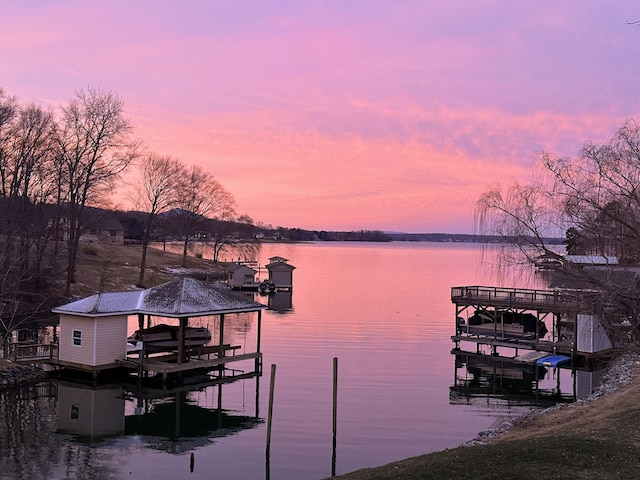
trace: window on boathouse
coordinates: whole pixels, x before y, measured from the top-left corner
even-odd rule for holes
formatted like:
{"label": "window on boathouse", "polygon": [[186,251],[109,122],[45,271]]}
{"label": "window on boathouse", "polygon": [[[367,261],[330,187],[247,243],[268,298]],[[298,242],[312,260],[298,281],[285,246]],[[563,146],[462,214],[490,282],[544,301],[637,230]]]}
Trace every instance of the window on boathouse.
{"label": "window on boathouse", "polygon": [[81,346],[82,344],[82,332],[79,330],[73,330],[72,333],[72,344],[75,346]]}

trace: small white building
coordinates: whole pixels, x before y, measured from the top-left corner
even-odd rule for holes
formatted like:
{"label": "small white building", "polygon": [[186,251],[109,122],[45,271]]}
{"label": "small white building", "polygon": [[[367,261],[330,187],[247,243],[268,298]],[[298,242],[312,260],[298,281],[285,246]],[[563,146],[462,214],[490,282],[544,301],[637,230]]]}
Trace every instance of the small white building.
{"label": "small white building", "polygon": [[265,266],[269,273],[269,282],[275,285],[279,289],[292,289],[293,285],[292,275],[295,267],[287,263],[288,259],[278,256],[269,258],[269,263]]}
{"label": "small white building", "polygon": [[257,273],[256,270],[242,263],[228,262],[222,264],[225,274],[227,283],[231,288],[256,287],[256,282],[255,277]]}
{"label": "small white building", "polygon": [[127,332],[129,316],[136,315],[141,329],[144,316],[155,316],[179,320],[181,329],[187,328],[189,317],[220,316],[220,329],[219,342],[223,344],[224,314],[248,312],[258,312],[259,324],[261,311],[266,306],[235,293],[225,286],[218,283],[209,283],[189,278],[184,278],[141,291],[101,293],[55,308],[53,312],[60,315],[60,329],[57,364],[64,367],[95,372],[120,366],[120,362],[127,357]]}

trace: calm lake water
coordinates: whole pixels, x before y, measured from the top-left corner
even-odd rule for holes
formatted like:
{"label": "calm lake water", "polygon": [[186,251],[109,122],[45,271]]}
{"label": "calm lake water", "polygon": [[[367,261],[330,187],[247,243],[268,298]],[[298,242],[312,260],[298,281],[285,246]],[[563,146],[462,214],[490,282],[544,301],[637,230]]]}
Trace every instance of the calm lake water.
{"label": "calm lake water", "polygon": [[[471,380],[474,373],[452,354],[455,310],[449,298],[452,285],[497,285],[480,266],[480,247],[473,245],[397,242],[386,244],[347,243],[267,244],[261,249],[259,261],[263,267],[271,256],[284,256],[295,267],[293,292],[255,299],[272,306],[262,316],[263,376],[160,398],[135,399],[123,385],[112,384],[90,389],[70,382],[51,381],[34,388],[0,394],[0,479],[174,479],[178,478],[281,479],[318,479],[332,475],[332,358],[338,358],[338,406],[335,469],[338,474],[456,446],[475,437],[477,433],[531,408],[535,398],[522,398],[522,388],[513,388],[514,398],[500,395],[524,374],[508,375],[502,383],[466,392],[457,385],[488,386]],[[576,382],[569,370],[552,370],[540,376],[539,389],[558,396],[575,396]],[[227,317],[225,340],[249,346],[255,337],[256,319],[251,316]],[[276,367],[270,458],[268,472],[265,460],[266,423],[271,364]]]}

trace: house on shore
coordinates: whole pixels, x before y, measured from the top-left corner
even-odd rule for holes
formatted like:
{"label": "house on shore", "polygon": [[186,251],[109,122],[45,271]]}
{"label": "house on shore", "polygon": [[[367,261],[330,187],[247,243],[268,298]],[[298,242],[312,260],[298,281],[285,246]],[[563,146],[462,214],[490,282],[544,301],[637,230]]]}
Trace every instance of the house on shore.
{"label": "house on shore", "polygon": [[221,262],[220,264],[223,269],[225,277],[225,281],[228,286],[234,289],[253,288],[257,288],[257,285],[255,277],[257,273],[256,270],[242,263],[230,262]]}
{"label": "house on shore", "polygon": [[106,210],[94,209],[89,209],[84,231],[80,237],[80,243],[87,243],[112,244],[124,245],[125,241],[125,229],[116,216],[114,212]]}

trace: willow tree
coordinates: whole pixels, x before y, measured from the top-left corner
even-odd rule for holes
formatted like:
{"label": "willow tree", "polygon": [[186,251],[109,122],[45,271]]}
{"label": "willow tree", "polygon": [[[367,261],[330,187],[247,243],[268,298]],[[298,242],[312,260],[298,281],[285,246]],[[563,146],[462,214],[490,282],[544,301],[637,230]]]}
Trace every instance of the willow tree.
{"label": "willow tree", "polygon": [[67,230],[67,271],[65,295],[69,296],[71,284],[75,281],[75,272],[79,241],[85,227],[87,206],[105,204],[115,182],[138,154],[139,143],[132,139],[132,125],[124,115],[124,102],[118,95],[92,88],[76,92],[75,96],[62,110],[62,116],[57,133],[58,160],[65,208],[65,218]]}
{"label": "willow tree", "polygon": [[[640,129],[634,121],[628,121],[604,144],[586,143],[575,157],[565,157],[543,152],[540,157],[540,174],[535,181],[528,185],[515,184],[506,189],[496,186],[490,188],[477,200],[475,218],[479,233],[502,235],[513,248],[505,249],[502,258],[505,264],[532,263],[543,257],[557,259],[556,275],[565,285],[589,288],[599,292],[597,306],[601,313],[601,321],[611,334],[618,334],[621,319],[632,324],[631,337],[640,344],[640,283],[634,271],[640,260]],[[601,255],[607,258],[615,257],[619,259],[620,267],[603,269],[584,268],[569,261],[547,238],[558,234],[566,232],[572,253]]]}

